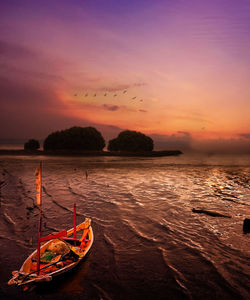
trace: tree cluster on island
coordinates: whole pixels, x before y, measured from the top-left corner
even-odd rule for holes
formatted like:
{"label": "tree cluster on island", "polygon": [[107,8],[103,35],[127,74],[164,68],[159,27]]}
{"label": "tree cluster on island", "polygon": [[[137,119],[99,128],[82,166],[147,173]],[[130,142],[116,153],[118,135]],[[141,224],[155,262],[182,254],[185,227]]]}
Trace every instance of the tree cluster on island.
{"label": "tree cluster on island", "polygon": [[[48,135],[43,144],[44,151],[56,151],[60,150],[73,151],[103,151],[105,145],[105,141],[102,135],[98,130],[93,127],[73,127],[68,129],[54,132]],[[125,131],[120,132],[117,138],[111,139],[108,143],[108,151],[134,152],[148,152],[153,151],[154,144],[152,139],[144,134],[136,131],[125,130]],[[24,150],[35,150],[39,149],[40,145],[38,141],[33,139],[24,144]]]}
{"label": "tree cluster on island", "polygon": [[38,141],[34,139],[29,139],[28,142],[27,141],[24,145],[24,150],[35,151],[33,150],[38,150],[40,148],[40,144],[39,141]]}
{"label": "tree cluster on island", "polygon": [[102,151],[105,146],[105,141],[102,135],[98,130],[93,127],[84,127],[86,128],[78,127],[73,127],[68,129],[54,132],[48,135],[44,142],[43,146],[45,151],[62,150],[81,151],[85,150],[86,151]]}
{"label": "tree cluster on island", "polygon": [[109,141],[108,150],[111,151],[119,151],[134,152],[153,151],[154,144],[152,139],[144,134],[139,132],[126,130],[120,133],[117,138],[113,139]]}

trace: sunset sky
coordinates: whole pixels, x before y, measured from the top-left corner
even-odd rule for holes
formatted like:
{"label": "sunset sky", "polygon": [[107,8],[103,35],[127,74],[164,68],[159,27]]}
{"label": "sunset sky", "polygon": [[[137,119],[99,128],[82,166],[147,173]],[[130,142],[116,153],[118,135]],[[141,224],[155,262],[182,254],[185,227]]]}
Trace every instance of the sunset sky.
{"label": "sunset sky", "polygon": [[13,0],[0,2],[0,140],[35,138],[41,140],[53,131],[65,129],[74,126],[93,126],[100,130],[107,140],[116,136],[121,130],[128,129],[142,132],[153,137],[157,148],[176,148],[180,147],[221,149],[230,147],[236,151],[250,152],[250,0],[213,0],[209,1],[191,0],[121,0],[63,0],[19,1]]}

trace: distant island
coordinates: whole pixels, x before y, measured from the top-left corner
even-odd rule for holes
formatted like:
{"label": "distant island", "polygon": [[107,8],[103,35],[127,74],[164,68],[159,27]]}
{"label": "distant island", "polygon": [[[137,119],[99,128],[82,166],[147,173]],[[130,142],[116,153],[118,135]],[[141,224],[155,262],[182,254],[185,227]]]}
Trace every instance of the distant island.
{"label": "distant island", "polygon": [[31,139],[24,144],[24,150],[8,150],[0,149],[0,155],[37,155],[60,156],[131,156],[154,157],[177,155],[183,154],[178,150],[171,150],[155,151],[153,150],[154,144],[153,140],[144,134],[139,132],[127,130],[121,132],[116,138],[109,141],[108,146],[108,151],[103,151],[105,145],[105,141],[101,133],[93,127],[72,127],[68,129],[54,132],[48,135],[44,141],[43,148],[45,150],[39,150],[40,144],[37,140]]}

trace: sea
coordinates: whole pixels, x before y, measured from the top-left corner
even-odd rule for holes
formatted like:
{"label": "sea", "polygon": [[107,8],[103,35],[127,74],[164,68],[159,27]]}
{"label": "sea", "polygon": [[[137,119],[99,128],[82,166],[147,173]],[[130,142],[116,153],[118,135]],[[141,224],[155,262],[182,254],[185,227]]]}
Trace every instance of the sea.
{"label": "sea", "polygon": [[[243,220],[250,217],[250,155],[220,155],[184,154],[179,156],[159,157],[76,157],[30,156],[0,156],[0,299],[125,299],[214,299],[250,299],[250,233],[243,233]],[[73,227],[73,207],[76,202],[78,224],[86,217],[91,217],[94,234],[94,242],[89,254],[77,268],[53,281],[39,285],[33,289],[25,291],[21,288],[7,285],[13,270],[19,270],[26,257],[36,249],[39,213],[35,198],[35,170],[42,161],[42,202],[43,212],[42,235]]]}

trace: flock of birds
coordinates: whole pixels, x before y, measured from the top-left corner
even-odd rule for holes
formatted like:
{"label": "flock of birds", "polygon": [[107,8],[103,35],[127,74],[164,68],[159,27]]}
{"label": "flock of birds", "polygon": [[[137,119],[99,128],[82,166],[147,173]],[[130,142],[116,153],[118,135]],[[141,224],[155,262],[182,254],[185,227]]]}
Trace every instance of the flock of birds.
{"label": "flock of birds", "polygon": [[[113,93],[109,93],[111,96],[116,97],[119,95],[115,92],[113,95]],[[84,97],[90,97],[92,96],[88,93],[88,92],[84,94]],[[108,94],[106,91],[104,94],[101,95],[105,97],[109,95]],[[137,96],[134,96],[130,99],[133,100],[137,99]],[[125,91],[122,91],[122,94],[127,94],[127,90],[123,90]],[[97,96],[97,93],[94,93],[92,97],[95,97]],[[76,93],[73,95],[76,97],[79,95]],[[143,102],[143,99],[138,100],[141,102]]]}

